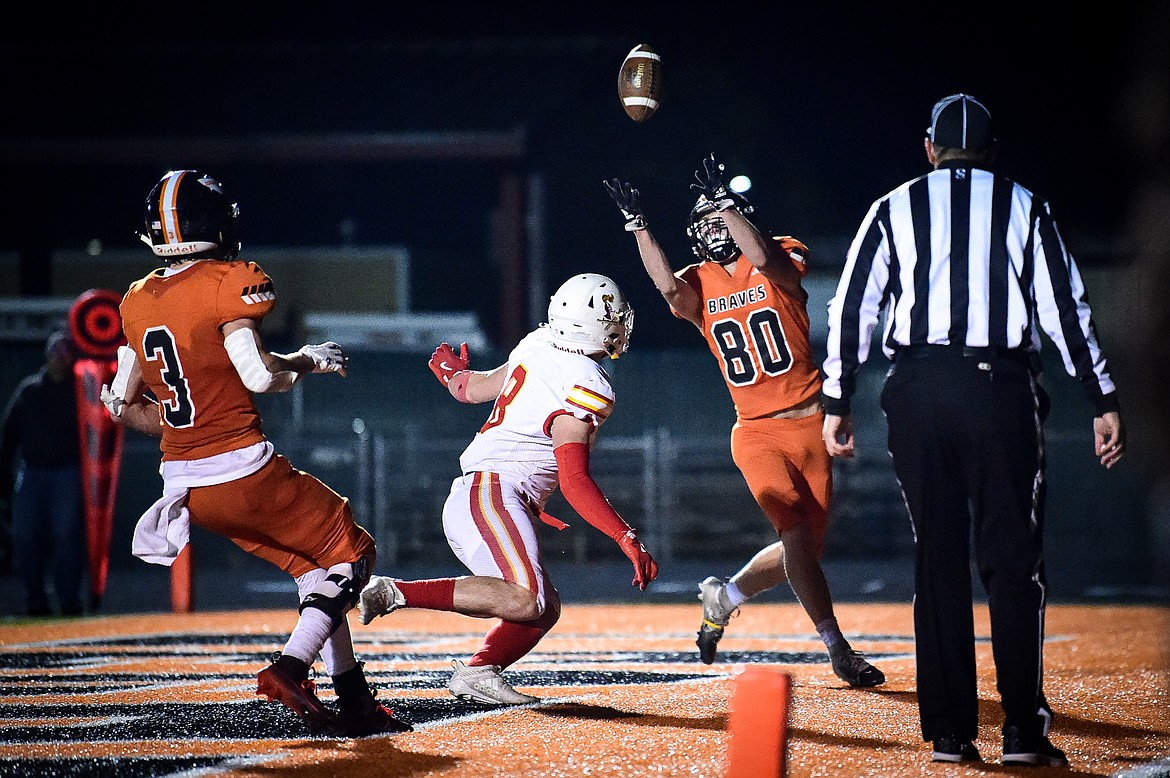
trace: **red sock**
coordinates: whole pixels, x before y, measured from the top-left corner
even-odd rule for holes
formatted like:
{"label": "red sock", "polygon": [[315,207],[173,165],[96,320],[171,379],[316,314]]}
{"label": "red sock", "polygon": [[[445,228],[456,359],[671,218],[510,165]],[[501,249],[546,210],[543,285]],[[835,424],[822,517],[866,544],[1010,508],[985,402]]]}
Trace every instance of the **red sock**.
{"label": "red sock", "polygon": [[545,613],[537,619],[529,622],[516,622],[502,621],[487,634],[480,650],[475,653],[468,662],[468,666],[496,665],[503,669],[508,667],[530,652],[559,619],[560,613],[560,602],[555,600],[546,605]]}
{"label": "red sock", "polygon": [[453,611],[453,600],[455,584],[455,578],[434,579],[413,581],[395,581],[397,586],[404,596],[406,603],[406,607],[421,608],[444,611]]}

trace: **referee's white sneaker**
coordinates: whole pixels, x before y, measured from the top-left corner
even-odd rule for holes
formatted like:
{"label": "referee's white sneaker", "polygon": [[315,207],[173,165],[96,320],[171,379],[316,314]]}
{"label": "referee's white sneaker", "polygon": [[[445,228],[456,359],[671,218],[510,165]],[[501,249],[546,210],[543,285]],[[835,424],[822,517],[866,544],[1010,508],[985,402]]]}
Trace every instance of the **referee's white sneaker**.
{"label": "referee's white sneaker", "polygon": [[470,666],[459,660],[453,660],[454,672],[448,686],[451,693],[458,699],[496,706],[509,705],[523,705],[538,702],[540,698],[518,692],[501,677],[501,668],[496,665]]}
{"label": "referee's white sneaker", "polygon": [[359,612],[360,620],[363,625],[368,625],[375,617],[388,614],[405,605],[405,597],[392,578],[374,575],[363,589],[359,598]]}

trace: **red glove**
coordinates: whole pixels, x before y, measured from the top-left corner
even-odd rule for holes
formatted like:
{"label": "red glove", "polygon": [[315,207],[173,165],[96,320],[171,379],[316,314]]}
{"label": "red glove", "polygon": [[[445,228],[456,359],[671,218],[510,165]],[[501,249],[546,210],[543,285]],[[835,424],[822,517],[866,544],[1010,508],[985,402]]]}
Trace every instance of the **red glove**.
{"label": "red glove", "polygon": [[458,356],[447,342],[442,342],[434,351],[429,363],[429,367],[438,379],[445,387],[449,385],[451,379],[456,373],[469,369],[468,343],[462,343]]}
{"label": "red glove", "polygon": [[635,575],[631,585],[637,585],[643,592],[649,583],[656,578],[658,571],[658,566],[656,562],[638,539],[635,531],[631,529],[617,540],[619,546],[623,552],[630,560],[634,567]]}

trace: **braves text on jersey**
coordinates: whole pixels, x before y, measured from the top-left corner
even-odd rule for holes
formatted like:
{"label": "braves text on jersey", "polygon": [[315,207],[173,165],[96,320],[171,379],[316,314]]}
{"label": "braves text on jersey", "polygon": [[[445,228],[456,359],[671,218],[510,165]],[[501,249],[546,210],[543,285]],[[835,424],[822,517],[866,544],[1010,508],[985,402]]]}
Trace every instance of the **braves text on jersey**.
{"label": "braves text on jersey", "polygon": [[749,262],[741,259],[732,274],[716,262],[702,262],[688,266],[677,273],[678,277],[694,289],[702,301],[702,332],[712,353],[719,364],[740,419],[762,418],[798,405],[819,394],[821,387],[820,375],[812,354],[806,299],[796,299],[782,292]]}

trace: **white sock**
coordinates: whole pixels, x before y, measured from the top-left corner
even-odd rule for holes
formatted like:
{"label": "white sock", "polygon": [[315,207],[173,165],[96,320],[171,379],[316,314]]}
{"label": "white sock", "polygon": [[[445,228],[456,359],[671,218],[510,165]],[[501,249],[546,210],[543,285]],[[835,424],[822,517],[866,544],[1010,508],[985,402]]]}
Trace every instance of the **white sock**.
{"label": "white sock", "polygon": [[323,612],[314,606],[303,610],[282,653],[299,659],[311,666],[329,638],[332,631],[332,620]]}
{"label": "white sock", "polygon": [[729,581],[726,585],[725,589],[730,603],[733,607],[739,607],[747,598],[741,591],[734,581]]}
{"label": "white sock", "polygon": [[320,652],[326,673],[330,676],[337,676],[357,666],[357,662],[353,646],[351,634],[347,619],[343,619],[341,624],[325,643]]}

